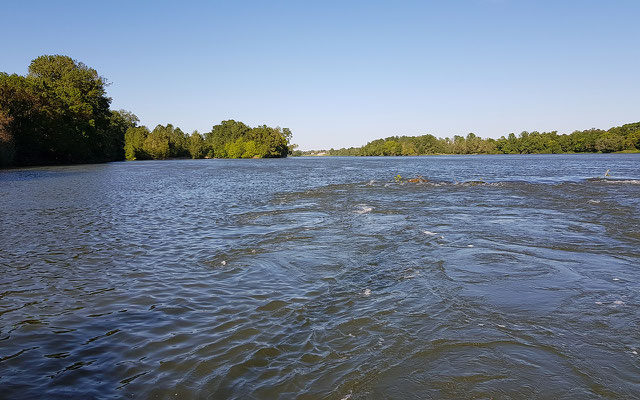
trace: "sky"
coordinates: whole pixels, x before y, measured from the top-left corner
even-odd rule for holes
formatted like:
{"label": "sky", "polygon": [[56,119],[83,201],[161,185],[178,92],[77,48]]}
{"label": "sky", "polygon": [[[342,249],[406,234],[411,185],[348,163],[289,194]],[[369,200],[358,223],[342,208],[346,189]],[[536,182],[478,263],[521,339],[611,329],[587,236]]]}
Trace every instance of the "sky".
{"label": "sky", "polygon": [[321,1],[104,1],[6,1],[2,6],[0,72],[26,74],[30,61],[42,54],[65,54],[88,65],[108,79],[112,108],[133,111],[146,126],[171,123],[185,131],[206,132],[222,120],[235,119],[253,126],[264,124],[291,128],[294,142],[303,150],[359,146],[380,137],[429,134],[444,138],[473,132],[479,136],[497,138],[510,132],[558,130],[560,134],[590,128],[605,128],[640,120],[640,1],[563,0]]}

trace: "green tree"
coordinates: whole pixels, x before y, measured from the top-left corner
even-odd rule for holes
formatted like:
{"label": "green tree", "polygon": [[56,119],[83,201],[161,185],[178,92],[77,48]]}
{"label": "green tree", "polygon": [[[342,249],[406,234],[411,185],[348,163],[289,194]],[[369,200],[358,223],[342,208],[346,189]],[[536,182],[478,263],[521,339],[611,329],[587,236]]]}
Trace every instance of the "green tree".
{"label": "green tree", "polygon": [[105,88],[107,84],[106,80],[99,75],[96,70],[66,56],[56,55],[44,55],[33,60],[29,66],[27,78],[32,80],[37,90],[47,93],[50,101],[45,105],[45,109],[56,116],[55,128],[48,132],[51,138],[52,152],[57,160],[64,162],[107,161],[110,155],[118,152],[112,148],[122,141],[110,136],[120,134],[109,129],[111,113],[109,107],[111,100],[106,94]]}
{"label": "green tree", "polygon": [[[45,55],[37,58],[30,63],[27,76],[11,75],[0,73],[0,107],[3,117],[3,162],[20,165],[62,163],[95,162],[117,160],[124,158],[123,143],[125,130],[109,109],[111,99],[106,96],[105,88],[108,83],[95,70],[69,57],[58,55]],[[12,154],[10,161],[7,154]]]}
{"label": "green tree", "polygon": [[257,144],[254,140],[250,140],[244,143],[244,153],[242,154],[242,158],[259,158],[260,156]]}
{"label": "green tree", "polygon": [[400,143],[398,141],[394,140],[386,140],[383,146],[383,155],[388,156],[397,156],[402,154],[402,147]]}
{"label": "green tree", "polygon": [[169,138],[167,134],[165,129],[160,128],[156,127],[156,128],[148,134],[143,144],[143,150],[150,158],[155,159],[167,159],[170,155],[170,149]]}
{"label": "green tree", "polygon": [[227,142],[225,145],[225,150],[228,158],[241,158],[245,151],[244,142],[241,137],[232,142]]}
{"label": "green tree", "polygon": [[0,166],[7,166],[13,163],[15,155],[15,144],[11,128],[12,117],[7,112],[0,109]]}
{"label": "green tree", "polygon": [[620,135],[611,132],[607,132],[597,137],[595,144],[595,148],[599,151],[605,153],[620,151],[624,148],[625,142],[624,144],[625,139]]}
{"label": "green tree", "polygon": [[110,144],[110,158],[113,159],[118,160],[126,158],[126,132],[131,128],[137,127],[139,120],[137,116],[131,112],[122,109],[115,111],[111,111],[110,124],[110,129],[112,133],[110,136],[112,142]]}
{"label": "green tree", "polygon": [[48,112],[45,108],[47,101],[46,92],[39,92],[35,86],[34,81],[25,77],[13,74],[0,73],[0,110],[2,114],[3,146],[4,147],[2,165],[25,165],[51,162],[51,149],[54,145],[51,133],[55,124],[55,113]]}
{"label": "green tree", "polygon": [[228,120],[212,127],[211,131],[205,134],[205,145],[209,156],[219,158],[253,158],[286,157],[290,151],[289,145],[292,135],[291,131],[287,128],[282,128],[278,127],[274,128],[263,125],[252,128],[241,122],[232,120]]}
{"label": "green tree", "polygon": [[128,128],[125,134],[125,143],[124,147],[125,153],[126,160],[147,159],[151,157],[144,151],[144,144],[150,132],[145,126],[140,127],[132,127]]}
{"label": "green tree", "polygon": [[188,142],[188,150],[191,158],[196,159],[202,158],[206,155],[206,151],[204,139],[196,129],[189,137]]}

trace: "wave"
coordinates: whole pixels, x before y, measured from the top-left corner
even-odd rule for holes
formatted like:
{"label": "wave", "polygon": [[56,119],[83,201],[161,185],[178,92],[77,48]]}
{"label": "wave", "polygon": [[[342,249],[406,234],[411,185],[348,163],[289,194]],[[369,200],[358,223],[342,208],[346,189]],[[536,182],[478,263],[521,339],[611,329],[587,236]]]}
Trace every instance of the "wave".
{"label": "wave", "polygon": [[636,179],[616,178],[588,178],[587,181],[592,182],[610,183],[617,184],[640,184],[640,179]]}
{"label": "wave", "polygon": [[366,214],[371,212],[372,210],[373,212],[373,207],[369,206],[365,204],[360,204],[356,206],[355,214]]}

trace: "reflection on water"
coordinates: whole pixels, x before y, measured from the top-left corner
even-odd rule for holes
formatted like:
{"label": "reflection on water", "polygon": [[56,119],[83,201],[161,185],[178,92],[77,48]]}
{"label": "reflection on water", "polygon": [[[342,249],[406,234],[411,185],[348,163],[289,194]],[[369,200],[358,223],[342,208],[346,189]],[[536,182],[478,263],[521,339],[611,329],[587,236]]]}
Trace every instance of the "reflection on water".
{"label": "reflection on water", "polygon": [[[635,155],[589,155],[581,156],[495,156],[390,158],[314,158],[275,160],[207,160],[122,163],[0,171],[0,398],[54,397],[289,398],[574,398],[631,398],[640,397],[640,283],[640,159]],[[396,183],[393,176],[428,178],[428,182]],[[608,168],[613,176],[601,178]]]}

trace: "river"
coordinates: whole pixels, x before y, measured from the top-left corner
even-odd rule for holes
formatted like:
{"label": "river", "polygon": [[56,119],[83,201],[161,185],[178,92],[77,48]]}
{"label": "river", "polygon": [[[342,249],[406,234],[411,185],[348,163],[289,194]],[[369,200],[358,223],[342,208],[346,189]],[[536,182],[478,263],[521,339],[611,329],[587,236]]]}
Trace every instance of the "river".
{"label": "river", "polygon": [[[0,398],[64,398],[363,399],[489,398],[640,398],[640,155],[589,155],[375,157],[371,158],[308,157],[266,160],[168,160],[2,170],[0,177]],[[395,181],[398,174],[405,178],[423,177],[427,182]]]}

